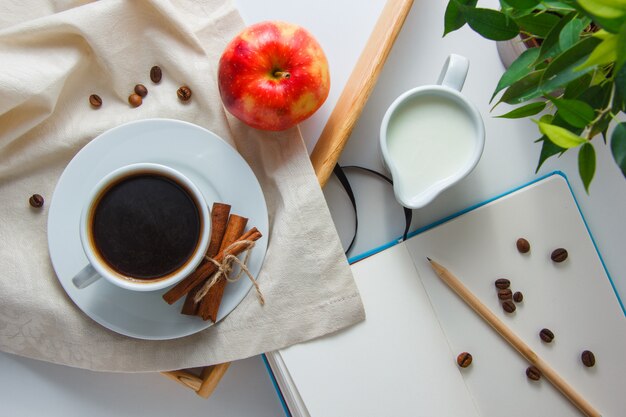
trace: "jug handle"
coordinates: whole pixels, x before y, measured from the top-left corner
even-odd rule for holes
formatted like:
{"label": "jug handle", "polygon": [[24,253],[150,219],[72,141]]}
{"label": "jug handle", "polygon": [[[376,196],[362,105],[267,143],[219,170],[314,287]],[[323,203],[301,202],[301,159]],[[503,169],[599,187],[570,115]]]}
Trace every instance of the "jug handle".
{"label": "jug handle", "polygon": [[450,54],[447,58],[437,81],[437,84],[451,88],[461,92],[469,69],[469,60],[463,56],[455,54]]}

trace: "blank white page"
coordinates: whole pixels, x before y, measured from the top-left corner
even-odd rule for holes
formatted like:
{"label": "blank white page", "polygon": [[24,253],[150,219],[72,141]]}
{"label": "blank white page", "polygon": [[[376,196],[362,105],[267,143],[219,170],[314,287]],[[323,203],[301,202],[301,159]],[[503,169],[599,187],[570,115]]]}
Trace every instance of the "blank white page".
{"label": "blank white page", "polygon": [[442,330],[436,318],[410,256],[403,245],[396,246],[351,266],[362,298],[367,316],[365,321],[340,332],[282,350],[280,354],[309,412],[312,417],[345,417],[350,416],[369,417],[391,416],[398,417],[477,417],[474,405],[456,365],[456,356],[451,353]]}

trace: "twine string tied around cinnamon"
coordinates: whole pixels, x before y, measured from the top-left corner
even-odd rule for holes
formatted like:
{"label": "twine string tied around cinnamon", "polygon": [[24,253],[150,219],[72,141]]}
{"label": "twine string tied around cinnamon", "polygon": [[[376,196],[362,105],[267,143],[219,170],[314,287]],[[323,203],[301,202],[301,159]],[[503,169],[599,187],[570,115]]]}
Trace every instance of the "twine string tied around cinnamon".
{"label": "twine string tied around cinnamon", "polygon": [[[226,279],[229,282],[236,282],[245,274],[252,283],[256,291],[261,305],[265,304],[264,298],[258,284],[250,272],[247,266],[251,251],[255,244],[253,240],[239,240],[230,245],[223,251],[224,255],[223,259],[220,263],[211,257],[205,256],[206,260],[216,265],[217,270],[204,284],[194,297],[194,302],[198,303],[206,296],[211,288],[222,278]],[[236,248],[240,246],[244,246],[244,251],[245,255],[242,261],[236,256],[230,253]],[[240,269],[236,276],[232,278],[230,277],[234,264],[238,265]]]}

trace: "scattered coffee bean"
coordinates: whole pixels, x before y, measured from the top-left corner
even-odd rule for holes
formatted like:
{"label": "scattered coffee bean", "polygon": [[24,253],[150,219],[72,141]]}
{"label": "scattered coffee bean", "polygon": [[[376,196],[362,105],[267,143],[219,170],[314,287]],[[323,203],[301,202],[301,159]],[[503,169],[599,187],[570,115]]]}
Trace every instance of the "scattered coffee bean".
{"label": "scattered coffee bean", "polygon": [[522,302],[523,300],[523,293],[519,291],[518,291],[513,294],[513,300],[518,303]]}
{"label": "scattered coffee bean", "polygon": [[519,238],[516,243],[517,248],[520,253],[526,253],[530,251],[530,243],[524,238]]}
{"label": "scattered coffee bean", "polygon": [[595,364],[595,356],[592,351],[586,350],[582,352],[581,356],[581,360],[583,364],[587,367],[593,367]]}
{"label": "scattered coffee bean", "polygon": [[526,373],[527,377],[532,380],[536,381],[540,379],[542,375],[541,371],[536,367],[532,365],[527,368]]}
{"label": "scattered coffee bean", "polygon": [[153,83],[157,84],[161,81],[162,77],[162,72],[160,67],[158,66],[153,66],[150,71],[150,78]]}
{"label": "scattered coffee bean", "polygon": [[495,283],[496,288],[501,289],[505,289],[509,288],[510,284],[510,282],[508,279],[504,278],[500,278],[496,280]]}
{"label": "scattered coffee bean", "polygon": [[92,107],[98,109],[96,108],[100,108],[102,104],[102,100],[101,97],[96,94],[93,94],[89,96],[89,102]]}
{"label": "scattered coffee bean", "polygon": [[559,249],[555,249],[551,254],[551,257],[552,261],[559,263],[564,261],[568,258],[568,253],[566,249],[562,248],[557,248]]}
{"label": "scattered coffee bean", "polygon": [[128,99],[129,104],[133,107],[137,107],[141,105],[142,103],[142,97],[139,95],[135,93],[134,93],[130,95]]}
{"label": "scattered coffee bean", "polygon": [[141,97],[143,98],[144,97],[148,94],[148,91],[146,87],[142,84],[137,84],[134,88],[135,93]]}
{"label": "scattered coffee bean", "polygon": [[472,362],[472,358],[473,359],[471,354],[467,352],[461,352],[457,357],[457,363],[460,367],[465,368],[469,366]]}
{"label": "scattered coffee bean", "polygon": [[540,331],[539,335],[542,340],[547,343],[551,343],[553,341],[554,337],[554,333],[550,330],[546,328],[544,328]]}
{"label": "scattered coffee bean", "polygon": [[512,292],[511,290],[507,288],[508,289],[502,289],[498,290],[497,297],[498,295],[498,299],[503,300],[508,300],[512,299]]}
{"label": "scattered coffee bean", "polygon": [[29,199],[29,203],[32,207],[37,208],[41,208],[44,204],[44,198],[39,194],[33,194]]}
{"label": "scattered coffee bean", "polygon": [[508,300],[502,303],[502,307],[505,312],[508,313],[512,313],[516,310],[516,306],[515,305],[512,301]]}
{"label": "scattered coffee bean", "polygon": [[177,91],[177,95],[180,100],[184,102],[186,102],[190,100],[192,95],[192,92],[190,88],[186,86],[181,86]]}

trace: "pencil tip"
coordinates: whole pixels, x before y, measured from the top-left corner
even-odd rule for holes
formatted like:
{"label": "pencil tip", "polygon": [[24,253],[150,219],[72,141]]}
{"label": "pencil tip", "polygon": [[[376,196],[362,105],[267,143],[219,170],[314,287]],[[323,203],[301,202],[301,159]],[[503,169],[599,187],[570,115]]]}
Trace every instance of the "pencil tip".
{"label": "pencil tip", "polygon": [[427,259],[430,263],[432,261],[431,258],[427,257]]}

